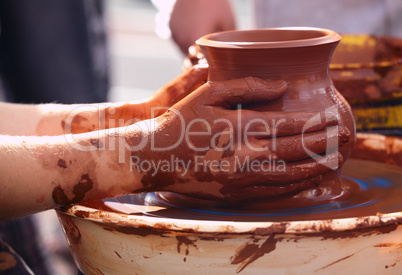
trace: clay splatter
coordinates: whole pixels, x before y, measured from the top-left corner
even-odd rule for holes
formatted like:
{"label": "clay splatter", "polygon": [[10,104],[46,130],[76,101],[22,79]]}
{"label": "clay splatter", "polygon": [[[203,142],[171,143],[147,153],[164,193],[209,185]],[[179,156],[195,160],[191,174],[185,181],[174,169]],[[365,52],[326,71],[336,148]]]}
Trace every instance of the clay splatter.
{"label": "clay splatter", "polygon": [[319,269],[315,270],[316,273],[318,271],[324,269],[338,263],[351,257],[355,255],[356,254],[353,254],[349,255],[340,259],[325,266]]}
{"label": "clay splatter", "polygon": [[276,244],[280,239],[275,239],[275,235],[272,235],[267,238],[263,244],[259,245],[255,243],[250,243],[252,244],[247,243],[239,248],[236,253],[231,259],[231,264],[241,264],[236,271],[236,273],[240,273],[243,270],[250,264],[259,258],[275,250]]}
{"label": "clay splatter", "polygon": [[58,167],[63,168],[63,169],[67,168],[67,165],[65,160],[61,159],[59,159],[57,163]]}
{"label": "clay splatter", "polygon": [[181,251],[181,246],[184,244],[186,247],[185,254],[186,256],[189,255],[189,247],[192,246],[196,248],[197,249],[195,242],[185,237],[181,236],[176,236],[177,241],[178,239],[177,250],[179,254]]}
{"label": "clay splatter", "polygon": [[86,192],[90,191],[93,187],[93,183],[88,174],[83,174],[79,182],[75,185],[73,191],[74,197],[70,199],[69,199],[60,185],[56,186],[53,191],[52,195],[54,200],[58,205],[62,205],[63,206],[72,203],[76,203],[81,201],[85,196]]}

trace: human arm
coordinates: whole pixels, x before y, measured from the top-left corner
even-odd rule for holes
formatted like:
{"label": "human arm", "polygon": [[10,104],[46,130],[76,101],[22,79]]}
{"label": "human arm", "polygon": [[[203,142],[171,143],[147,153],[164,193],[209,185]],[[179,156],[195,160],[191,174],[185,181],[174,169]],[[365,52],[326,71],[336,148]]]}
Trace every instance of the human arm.
{"label": "human arm", "polygon": [[71,105],[55,104],[41,104],[37,105],[19,104],[13,104],[0,102],[0,135],[23,136],[50,136],[61,135],[67,133],[82,133],[95,130],[126,126],[139,121],[160,115],[168,108],[202,85],[207,81],[207,67],[195,66],[180,75],[162,87],[151,97],[141,102],[78,104]]}
{"label": "human arm", "polygon": [[[135,189],[135,181],[130,179],[131,174],[124,169],[113,169],[118,163],[118,158],[114,159],[115,150],[107,150],[107,146],[113,147],[112,143],[119,143],[119,136],[108,137],[106,131],[96,131],[77,135],[45,137],[28,136],[24,137],[8,136],[0,136],[1,143],[0,148],[0,220],[18,217],[76,202],[129,193]],[[123,189],[128,186],[119,183],[129,181],[131,185],[129,189]]]}
{"label": "human arm", "polygon": [[176,0],[175,4],[172,11],[169,25],[172,33],[172,38],[184,54],[187,54],[189,47],[194,44],[197,39],[206,34],[214,32],[232,30],[236,28],[235,18],[232,6],[230,0]]}

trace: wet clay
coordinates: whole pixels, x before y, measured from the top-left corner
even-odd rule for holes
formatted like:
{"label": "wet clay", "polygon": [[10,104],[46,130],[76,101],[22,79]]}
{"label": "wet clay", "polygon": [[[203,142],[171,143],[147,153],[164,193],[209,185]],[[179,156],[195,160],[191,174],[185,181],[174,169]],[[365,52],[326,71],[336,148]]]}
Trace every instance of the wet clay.
{"label": "wet clay", "polygon": [[280,239],[275,239],[275,235],[270,235],[260,246],[257,242],[249,244],[247,243],[243,246],[238,248],[235,255],[231,258],[231,264],[240,264],[236,271],[238,274],[243,270],[250,264],[259,258],[273,251],[276,247],[276,242]]}
{"label": "wet clay", "polygon": [[[166,150],[149,154],[134,152],[132,157],[151,163],[169,162],[171,158],[180,160],[174,169],[159,172],[156,168],[145,169],[142,177],[143,191],[161,190],[177,192],[198,198],[211,199],[223,199],[231,203],[251,199],[269,198],[297,193],[318,186],[327,189],[324,185],[336,185],[341,167],[348,157],[355,140],[354,122],[350,107],[332,84],[328,68],[331,55],[340,39],[339,35],[329,30],[317,29],[302,30],[298,29],[270,29],[260,30],[227,32],[208,35],[197,41],[205,55],[209,66],[209,82],[156,119],[157,130],[153,136],[157,148],[175,147],[181,150]],[[231,144],[246,144],[246,139],[232,134],[244,131],[246,123],[254,121],[257,117],[260,123],[255,123],[248,129],[253,131],[253,146],[265,149],[259,151],[252,148],[234,148]],[[236,160],[248,166],[266,160],[271,161],[261,166],[265,173],[237,169]],[[175,144],[183,132],[183,121],[187,132],[205,132],[204,136],[191,137],[180,144]],[[231,112],[234,118],[229,126],[224,120],[217,122],[217,118],[226,117]],[[138,146],[138,139],[128,139],[128,144]],[[203,160],[202,169],[195,164],[195,160]],[[342,191],[338,188],[329,189],[339,191],[332,196],[337,197]],[[222,171],[225,164],[233,169],[229,171]],[[193,123],[195,118],[203,118],[203,122]],[[212,147],[211,142],[219,146],[220,151]]]}
{"label": "wet clay", "polygon": [[[201,199],[218,199],[233,204],[246,200],[271,198],[295,194],[313,188],[320,188],[319,193],[325,190],[338,191],[332,195],[336,198],[342,190],[327,187],[338,184],[336,179],[354,141],[354,127],[350,109],[331,84],[328,72],[329,58],[340,36],[330,31],[318,30],[301,31],[296,30],[266,30],[270,35],[255,32],[230,32],[230,37],[246,47],[231,47],[233,43],[221,38],[223,47],[216,47],[223,62],[209,61],[209,82],[201,86],[155,119],[146,120],[127,127],[125,141],[132,149],[126,156],[127,170],[134,171],[135,178],[140,180],[143,186],[133,185],[133,193],[153,191],[170,191]],[[167,97],[154,97],[161,99],[152,102],[172,104],[192,89],[201,85],[205,70],[195,69],[181,76],[185,80],[181,89],[177,80],[166,86]],[[135,116],[129,104],[106,107],[106,120],[112,122],[118,117],[122,119]],[[55,183],[54,197],[57,202],[69,203],[78,202],[83,198]],[[91,146],[100,149],[108,144],[92,138],[88,141]],[[58,170],[69,170],[68,162],[57,160]],[[83,171],[94,183],[91,188],[97,189],[96,178],[91,172]],[[77,116],[77,124],[90,124],[91,119]],[[143,139],[147,139],[145,147],[141,146]],[[250,135],[242,135],[246,129]],[[142,108],[150,107],[146,103]]]}
{"label": "wet clay", "polygon": [[357,133],[356,143],[352,152],[351,157],[358,159],[369,160],[397,166],[402,167],[402,138],[387,136],[376,134]]}
{"label": "wet clay", "polygon": [[352,113],[349,105],[334,87],[329,74],[329,66],[332,54],[341,38],[337,33],[323,29],[309,29],[303,30],[290,28],[288,29],[273,29],[242,31],[232,31],[207,35],[203,37],[196,42],[201,48],[209,65],[209,81],[218,81],[253,76],[265,79],[281,79],[287,83],[288,88],[284,96],[270,103],[254,103],[248,107],[257,110],[269,110],[277,113],[284,112],[288,113],[299,112],[319,112],[330,113],[331,107],[335,109],[340,128],[346,128],[351,134],[350,142],[343,144],[339,150],[343,156],[347,157],[353,145],[355,127]]}
{"label": "wet clay", "polygon": [[[323,112],[257,112],[247,109],[236,109],[240,103],[273,102],[286,94],[288,85],[282,80],[273,81],[250,77],[238,79],[207,83],[161,116],[144,126],[155,129],[148,138],[153,142],[148,142],[143,150],[133,150],[131,157],[131,167],[140,173],[143,189],[133,191],[171,191],[199,198],[220,199],[232,203],[248,199],[273,197],[304,190],[319,185],[323,174],[329,174],[331,163],[339,167],[343,162],[344,157],[326,142],[329,136],[339,144],[350,144],[353,140],[353,133],[345,127],[339,127],[339,123],[331,116],[327,117]],[[131,147],[139,146],[142,140],[136,136],[128,136],[126,140]],[[307,148],[316,154],[322,154],[320,163],[310,157],[303,148]],[[303,132],[303,125],[310,120],[314,120],[314,127]],[[246,127],[250,132],[249,137],[242,134]],[[337,129],[342,128],[337,132],[328,132],[327,128]],[[259,173],[251,169],[251,165],[258,167]],[[182,137],[190,132],[187,141]],[[206,133],[202,135],[190,135],[193,133]],[[226,117],[225,121],[216,119]]]}
{"label": "wet clay", "polygon": [[[235,205],[228,205],[223,202],[212,200],[195,199],[173,193],[161,192],[126,196],[110,200],[125,204],[155,206],[161,210],[138,213],[132,215],[151,215],[163,219],[177,219],[223,221],[252,222],[275,221],[281,223],[274,227],[264,228],[256,228],[252,234],[267,235],[281,233],[288,225],[288,221],[323,220],[328,220],[328,222],[309,225],[315,231],[329,231],[333,230],[332,220],[343,218],[364,217],[395,212],[399,212],[402,207],[400,199],[402,195],[402,184],[400,180],[402,173],[400,169],[396,167],[368,161],[349,159],[343,169],[343,174],[339,179],[340,183],[332,185],[326,185],[327,191],[323,192],[317,187],[295,194],[269,199],[244,201]],[[359,228],[367,227],[375,221],[362,219]],[[336,198],[333,194],[339,194]],[[379,226],[385,226],[382,222]],[[94,205],[93,208],[100,208]]]}
{"label": "wet clay", "polygon": [[[338,150],[342,155],[342,161],[346,160],[353,146],[355,128],[352,113],[349,105],[334,87],[331,80],[328,69],[331,56],[341,37],[332,31],[321,29],[276,29],[241,31],[234,31],[211,34],[203,37],[196,42],[203,52],[209,65],[209,81],[219,81],[249,76],[253,76],[265,79],[282,79],[288,84],[287,90],[283,96],[269,103],[254,103],[245,107],[255,110],[268,110],[278,114],[282,113],[309,112],[317,112],[330,113],[331,108],[335,112],[338,125],[337,134],[348,138],[340,142]],[[247,197],[247,193],[254,192],[281,195],[307,189],[319,185],[324,179],[328,179],[328,175],[323,177],[316,177],[302,182],[303,188],[288,186],[286,190],[269,190],[271,186],[260,186],[256,189],[246,190],[241,194]],[[293,140],[286,145],[286,155],[291,156],[301,151],[292,147]],[[317,137],[311,143],[322,143]],[[323,139],[328,139],[328,132],[323,134]],[[283,178],[290,177],[291,173],[286,173]],[[303,135],[303,141],[308,140]],[[305,158],[310,158],[306,153]],[[337,174],[332,173],[336,178]]]}
{"label": "wet clay", "polygon": [[[72,193],[75,195],[71,198],[68,198],[64,191],[60,186],[56,186],[53,191],[52,195],[55,202],[59,205],[64,206],[68,204],[80,202],[85,196],[86,192],[90,191],[93,187],[93,183],[88,174],[84,174],[79,181],[74,187]],[[59,167],[66,168],[65,163],[62,162],[62,166]],[[60,161],[61,160],[59,160],[58,165]]]}

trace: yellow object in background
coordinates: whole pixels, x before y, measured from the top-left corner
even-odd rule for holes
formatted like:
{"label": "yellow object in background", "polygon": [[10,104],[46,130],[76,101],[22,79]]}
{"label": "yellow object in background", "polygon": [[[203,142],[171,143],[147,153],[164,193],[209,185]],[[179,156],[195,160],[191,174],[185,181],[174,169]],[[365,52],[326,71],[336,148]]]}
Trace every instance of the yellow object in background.
{"label": "yellow object in background", "polygon": [[402,102],[401,104],[392,106],[393,105],[385,106],[367,107],[357,106],[353,106],[352,109],[355,119],[356,125],[356,129],[361,131],[375,129],[398,129],[398,128],[402,130]]}
{"label": "yellow object in background", "polygon": [[373,36],[372,35],[342,35],[343,38],[336,49],[330,64],[330,73],[335,86],[350,104],[355,117],[356,127],[356,131],[373,132],[389,135],[395,135],[402,136],[402,39],[382,36]]}

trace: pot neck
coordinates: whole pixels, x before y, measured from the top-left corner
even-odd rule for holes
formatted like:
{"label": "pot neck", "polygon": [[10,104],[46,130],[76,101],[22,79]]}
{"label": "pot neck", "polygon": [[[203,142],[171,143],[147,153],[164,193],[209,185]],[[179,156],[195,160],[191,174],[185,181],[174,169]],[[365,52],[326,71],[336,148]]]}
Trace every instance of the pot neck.
{"label": "pot neck", "polygon": [[256,49],[216,48],[205,46],[201,46],[209,65],[209,81],[218,81],[253,76],[265,79],[282,79],[289,82],[297,81],[308,78],[310,82],[316,79],[321,81],[326,78],[330,79],[329,74],[329,63],[333,52],[338,42],[337,41],[326,44],[301,47],[278,48]]}

